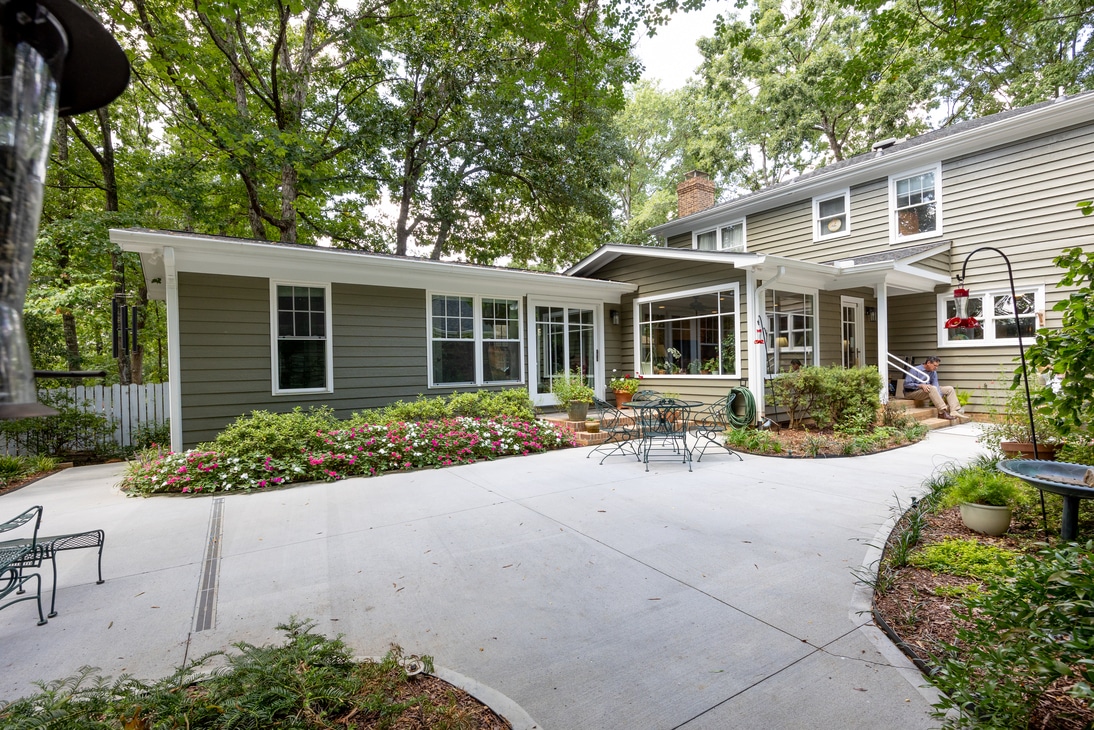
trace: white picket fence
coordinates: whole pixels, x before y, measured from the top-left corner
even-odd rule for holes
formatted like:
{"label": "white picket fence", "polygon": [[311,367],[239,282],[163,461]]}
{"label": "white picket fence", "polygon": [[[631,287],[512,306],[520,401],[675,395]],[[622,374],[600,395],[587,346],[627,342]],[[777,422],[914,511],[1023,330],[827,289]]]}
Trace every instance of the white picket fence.
{"label": "white picket fence", "polygon": [[[93,412],[113,421],[115,427],[112,440],[122,447],[133,446],[133,435],[141,425],[156,425],[164,423],[169,419],[168,383],[134,385],[95,385],[41,390],[44,395],[67,394],[72,398],[77,407],[86,412]],[[0,453],[13,454],[19,450],[0,436]],[[41,401],[47,399],[40,396]]]}

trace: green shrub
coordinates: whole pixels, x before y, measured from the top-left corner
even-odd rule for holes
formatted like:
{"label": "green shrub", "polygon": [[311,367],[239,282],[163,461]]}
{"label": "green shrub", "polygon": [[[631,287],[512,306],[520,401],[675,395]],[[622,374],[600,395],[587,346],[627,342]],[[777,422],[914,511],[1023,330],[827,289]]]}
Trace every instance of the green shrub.
{"label": "green shrub", "polygon": [[21,479],[28,474],[28,468],[25,459],[19,456],[0,455],[0,487],[14,481]]}
{"label": "green shrub", "polygon": [[161,680],[146,682],[126,675],[114,681],[92,675],[94,670],[87,666],[75,677],[40,684],[40,692],[0,707],[0,726],[14,730],[46,728],[53,730],[84,730],[88,728],[259,728],[411,727],[454,728],[478,727],[467,708],[461,707],[454,692],[435,700],[412,683],[405,668],[414,659],[427,672],[434,672],[432,657],[407,657],[395,644],[381,661],[357,661],[341,638],[330,639],[314,632],[315,622],[294,619],[277,627],[286,637],[281,645],[257,646],[242,642],[233,645],[236,651],[209,653]]}
{"label": "green shrub", "polygon": [[456,417],[496,418],[507,417],[529,422],[536,420],[534,407],[526,389],[522,388],[514,388],[498,391],[457,392],[446,396],[425,397],[420,395],[412,402],[398,401],[385,407],[354,413],[348,421],[349,425],[383,425],[399,422],[424,422]]}
{"label": "green shrub", "polygon": [[833,427],[852,433],[868,432],[873,427],[880,404],[881,378],[876,368],[845,368],[833,367],[808,367],[782,374],[774,380],[772,387],[774,401],[788,412],[791,428],[798,428],[806,418],[812,418],[819,428]]}
{"label": "green shrub", "polygon": [[964,503],[972,503],[995,506],[1013,506],[1022,501],[1028,501],[1028,495],[1023,482],[1017,478],[1006,475],[991,466],[974,465],[956,474],[949,488],[942,497],[939,505],[943,508],[949,508]]}
{"label": "green shrub", "polygon": [[211,444],[199,446],[200,450],[215,451],[227,457],[248,457],[259,455],[280,459],[296,456],[304,449],[310,450],[323,448],[323,439],[318,434],[337,427],[338,423],[331,408],[325,406],[304,410],[298,406],[288,413],[271,413],[267,411],[255,411],[247,416],[242,416],[219,433]]}
{"label": "green shrub", "polygon": [[779,453],[783,450],[780,443],[769,431],[745,427],[744,429],[731,429],[726,432],[726,441],[729,446],[756,453]]}
{"label": "green shrub", "polygon": [[1094,578],[1093,542],[1042,549],[1036,556],[1020,556],[1010,571],[989,579],[983,591],[966,599],[958,613],[964,624],[958,630],[955,643],[947,647],[932,681],[945,693],[936,705],[936,715],[950,727],[1028,728],[1035,710],[1049,688],[1079,697],[1089,705],[1094,701]]}
{"label": "green shrub", "polygon": [[138,425],[134,430],[131,438],[133,449],[138,450],[146,449],[156,446],[170,444],[170,424],[169,419],[159,423],[151,422],[145,422]]}
{"label": "green shrub", "polygon": [[79,404],[72,392],[63,390],[53,391],[39,391],[40,402],[57,410],[58,415],[41,417],[0,421],[0,434],[22,454],[62,456],[83,452],[105,456],[114,454],[120,450],[113,438],[117,420],[93,412],[93,405],[89,400]]}

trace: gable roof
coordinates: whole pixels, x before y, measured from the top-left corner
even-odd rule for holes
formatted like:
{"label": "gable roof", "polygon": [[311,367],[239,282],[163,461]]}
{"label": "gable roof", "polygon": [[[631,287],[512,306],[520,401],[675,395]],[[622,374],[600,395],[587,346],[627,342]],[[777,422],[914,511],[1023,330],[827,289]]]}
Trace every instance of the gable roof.
{"label": "gable roof", "polygon": [[352,250],[180,232],[142,229],[110,229],[110,239],[124,250],[140,254],[149,295],[152,299],[165,299],[168,279],[180,271],[301,281],[340,283],[443,291],[453,293],[483,293],[514,296],[535,295],[569,296],[618,303],[622,294],[636,290],[636,285],[612,281],[581,279],[562,274],[425,259]]}
{"label": "gable roof", "polygon": [[797,177],[739,197],[705,210],[649,229],[647,233],[665,238],[798,201],[839,189],[872,181],[911,169],[989,149],[1046,133],[1090,122],[1094,117],[1094,90],[951,125],[805,173]]}

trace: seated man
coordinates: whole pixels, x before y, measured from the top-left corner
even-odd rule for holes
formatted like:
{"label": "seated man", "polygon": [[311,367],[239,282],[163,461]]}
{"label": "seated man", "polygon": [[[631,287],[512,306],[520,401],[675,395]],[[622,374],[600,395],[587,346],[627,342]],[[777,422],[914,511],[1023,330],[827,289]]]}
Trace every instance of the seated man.
{"label": "seated man", "polygon": [[922,365],[915,366],[912,372],[905,378],[903,386],[905,398],[909,398],[920,404],[929,399],[934,407],[938,409],[940,417],[952,421],[965,416],[956,396],[955,389],[950,386],[941,387],[936,373],[941,360],[936,356],[929,356]]}

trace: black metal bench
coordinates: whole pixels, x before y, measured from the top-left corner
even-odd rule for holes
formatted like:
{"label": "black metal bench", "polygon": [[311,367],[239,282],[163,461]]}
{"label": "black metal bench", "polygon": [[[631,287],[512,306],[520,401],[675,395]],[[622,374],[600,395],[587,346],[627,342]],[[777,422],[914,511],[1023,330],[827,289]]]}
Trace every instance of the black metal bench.
{"label": "black metal bench", "polygon": [[[56,555],[60,551],[88,548],[98,548],[98,579],[95,584],[103,584],[101,559],[105,538],[105,532],[101,529],[53,536],[38,536],[37,532],[41,521],[42,507],[38,506],[29,509],[17,517],[0,525],[0,533],[9,532],[27,524],[32,519],[36,520],[31,537],[0,542],[0,554],[10,551],[23,551],[21,562],[14,560],[9,567],[18,569],[20,583],[17,592],[23,593],[22,584],[38,574],[25,575],[25,580],[22,572],[39,568],[44,560],[50,560],[53,572],[49,618],[54,618],[58,614],[55,608],[57,575]],[[29,600],[29,597],[16,600]],[[0,599],[4,595],[0,591]]]}

